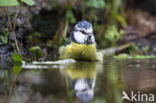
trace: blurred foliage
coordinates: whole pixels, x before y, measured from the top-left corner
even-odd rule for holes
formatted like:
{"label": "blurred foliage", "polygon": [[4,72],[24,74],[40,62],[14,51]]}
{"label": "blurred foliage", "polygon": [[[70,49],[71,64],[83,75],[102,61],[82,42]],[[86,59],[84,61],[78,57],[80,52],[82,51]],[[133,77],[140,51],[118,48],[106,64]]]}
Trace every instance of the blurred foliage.
{"label": "blurred foliage", "polygon": [[19,4],[17,0],[0,0],[0,6],[18,6]]}
{"label": "blurred foliage", "polygon": [[42,34],[38,32],[34,32],[32,33],[27,37],[30,42],[37,43],[41,42],[41,39],[43,34]]}
{"label": "blurred foliage", "polygon": [[142,49],[142,51],[145,53],[143,54],[147,54],[149,49],[149,46],[144,46]]}
{"label": "blurred foliage", "polygon": [[[38,15],[38,17],[44,19],[43,21],[39,19],[34,22],[40,22],[34,24],[36,25],[34,26],[39,25],[40,30],[36,31],[34,31],[34,33],[29,34],[28,38],[29,44],[30,42],[34,45],[34,43],[32,43],[32,42],[37,41],[35,45],[40,45],[40,41],[44,40],[45,44],[43,45],[49,48],[55,48],[61,45],[64,45],[67,41],[67,37],[69,37],[69,35],[74,25],[80,20],[85,19],[91,22],[93,25],[97,43],[100,48],[102,48],[116,45],[116,42],[121,39],[124,33],[122,29],[122,27],[126,27],[127,23],[124,16],[124,9],[123,5],[124,1],[122,0],[85,0],[81,1],[77,0],[72,1],[72,0],[67,1],[63,1],[59,0],[58,1],[54,0],[48,0],[46,1],[48,9],[47,11],[42,11],[42,13]],[[46,22],[54,29],[52,30],[44,28],[46,26],[44,26]],[[48,11],[49,15],[41,15],[45,13]],[[51,17],[50,22],[47,16]],[[48,23],[53,23],[52,25]],[[42,30],[43,28],[43,31],[39,31]],[[48,37],[52,36],[51,37],[51,38]],[[48,7],[51,6],[53,7]],[[60,8],[59,10],[57,9]]]}
{"label": "blurred foliage", "polygon": [[15,75],[19,73],[22,69],[21,67],[22,63],[22,58],[19,54],[15,53],[13,53],[12,58],[14,62],[13,73]]}
{"label": "blurred foliage", "polygon": [[21,0],[21,1],[30,6],[36,5],[34,4],[36,3],[32,0]]}
{"label": "blurred foliage", "polygon": [[104,40],[102,41],[104,42],[100,42],[100,46],[104,47],[108,45],[109,44],[111,44],[111,46],[115,46],[117,41],[121,39],[123,36],[124,32],[121,27],[126,27],[127,25],[127,23],[124,16],[123,3],[124,3],[123,0],[107,0],[106,3],[105,12],[106,16],[105,17],[106,23],[104,28],[105,28],[104,34],[102,34],[100,41]]}
{"label": "blurred foliage", "polygon": [[106,10],[108,14],[108,16],[106,17],[109,21],[107,22],[114,24],[118,23],[123,26],[126,26],[127,25],[126,21],[124,17],[124,10],[123,5],[124,1],[122,0],[108,0],[106,3]]}
{"label": "blurred foliage", "polygon": [[[32,14],[32,24],[31,22],[32,29],[28,32],[29,34],[28,36],[26,35],[27,45],[29,45],[25,47],[30,47],[33,45],[38,45],[41,47],[45,46],[43,47],[50,49],[55,49],[59,47],[60,45],[64,45],[68,40],[68,38],[72,29],[77,22],[83,19],[87,20],[93,24],[95,38],[96,37],[98,48],[105,48],[118,45],[118,41],[122,40],[123,37],[126,32],[125,32],[123,28],[127,27],[127,22],[125,18],[125,11],[124,5],[125,1],[123,0],[81,0],[83,1],[75,0],[63,0],[65,1],[57,0],[48,0],[42,2],[46,4],[44,4],[39,6],[37,5],[31,8],[30,9],[31,13],[33,11],[37,11],[38,9],[38,14]],[[20,5],[22,2],[26,4],[31,6],[35,4],[34,0],[1,0],[0,2],[0,6],[3,5],[7,5],[7,3],[9,7],[9,2],[11,3],[10,5]],[[8,42],[7,36],[7,32],[5,32],[0,36],[0,40],[4,43]],[[127,52],[131,54],[139,54],[139,52],[137,52],[138,48],[139,47],[135,47],[134,48],[130,48]],[[149,50],[147,46],[142,49],[142,53],[147,54]],[[38,53],[34,51],[33,50],[33,54],[38,57],[37,58],[41,56],[39,52]],[[36,1],[36,4],[41,2]],[[54,7],[49,7],[49,6],[53,6]]]}
{"label": "blurred foliage", "polygon": [[122,99],[121,101],[122,96],[121,93],[126,86],[125,87],[124,80],[125,82],[124,77],[123,75],[122,75],[124,71],[123,72],[124,65],[122,64],[117,64],[114,62],[110,62],[106,64],[105,68],[106,68],[104,72],[104,77],[106,77],[105,85],[104,85],[106,89],[104,95],[104,97],[106,101],[106,103],[114,103],[114,102],[118,103],[122,103]]}
{"label": "blurred foliage", "polygon": [[[122,39],[124,32],[122,29],[122,28],[127,26],[127,23],[124,14],[124,6],[123,8],[124,1],[122,0],[91,0],[77,1],[77,0],[75,1],[79,4],[79,8],[73,7],[76,5],[70,5],[70,10],[68,6],[68,8],[66,8],[66,18],[70,18],[71,23],[73,24],[77,23],[74,21],[80,21],[78,20],[84,19],[89,20],[93,25],[96,38],[97,41],[100,48],[111,46],[115,46],[117,41],[118,41],[121,39]],[[81,17],[78,17],[77,14],[81,15]],[[80,8],[82,9],[79,9]],[[72,22],[73,21],[75,22]]]}
{"label": "blurred foliage", "polygon": [[124,31],[122,30],[118,31],[115,25],[108,25],[108,26],[105,33],[105,38],[109,41],[111,41],[109,42],[113,45],[111,46],[115,46],[115,43],[119,40],[121,39],[124,34]]}
{"label": "blurred foliage", "polygon": [[34,46],[30,48],[29,47],[29,51],[33,54],[34,54],[35,58],[41,58],[39,57],[43,56],[43,54],[42,49],[38,46]]}
{"label": "blurred foliage", "polygon": [[103,9],[105,6],[105,0],[85,0],[82,2],[84,2],[86,6],[91,7],[98,8],[99,9]]}
{"label": "blurred foliage", "polygon": [[14,62],[14,64],[22,64],[22,57],[19,55],[15,53],[13,53],[12,58]]}
{"label": "blurred foliage", "polygon": [[[8,33],[11,35],[11,34],[14,36],[12,36],[15,42],[14,43],[17,50],[20,55],[21,56],[22,56],[21,51],[20,52],[18,41],[16,37],[16,29],[15,31],[16,27],[17,21],[16,22],[18,15],[19,17],[20,5],[18,5],[24,3],[28,5],[28,6],[32,6],[36,3],[32,0],[0,0],[0,6],[7,6],[4,8],[3,9],[5,13],[5,14],[4,18],[6,16],[8,20],[7,24],[8,22],[7,28],[9,29],[8,32],[5,32],[0,36],[0,40],[4,43],[7,44],[8,42]],[[13,9],[8,7],[11,6],[16,6],[14,11],[12,12],[14,13],[12,16],[11,9]],[[13,58],[14,59],[16,60],[16,58]],[[12,56],[14,57],[14,55]]]}
{"label": "blurred foliage", "polygon": [[21,65],[14,65],[13,70],[13,74],[16,75],[19,73],[20,73],[21,69],[22,71]]}
{"label": "blurred foliage", "polygon": [[[18,1],[18,0],[0,0],[0,6],[19,6],[20,3],[22,2],[30,6],[33,6],[35,3],[33,0],[20,0]],[[19,2],[20,1],[20,2]]]}
{"label": "blurred foliage", "polygon": [[8,38],[9,34],[8,29],[3,30],[5,31],[0,35],[0,41],[4,43],[5,44],[9,43],[8,42]]}
{"label": "blurred foliage", "polygon": [[67,10],[66,15],[66,20],[70,21],[68,22],[71,23],[76,23],[76,19],[72,11],[71,10]]}
{"label": "blurred foliage", "polygon": [[[127,53],[133,56],[138,55],[144,55],[146,59],[146,56],[149,55],[150,57],[149,53],[151,50],[153,53],[154,49],[154,47],[152,51],[151,49],[149,46],[146,45],[144,46],[139,46],[135,44],[133,45],[128,49]],[[133,57],[131,58],[136,58],[134,57]],[[152,55],[151,57],[153,58]],[[153,54],[153,56],[154,56],[154,55]],[[148,58],[148,57],[147,56],[147,58]]]}

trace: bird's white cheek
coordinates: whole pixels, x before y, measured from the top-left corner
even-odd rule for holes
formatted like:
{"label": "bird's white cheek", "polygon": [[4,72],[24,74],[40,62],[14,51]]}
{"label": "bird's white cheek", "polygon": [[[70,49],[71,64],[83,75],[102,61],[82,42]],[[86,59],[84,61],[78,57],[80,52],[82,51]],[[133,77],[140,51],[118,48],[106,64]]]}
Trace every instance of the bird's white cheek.
{"label": "bird's white cheek", "polygon": [[76,41],[80,43],[84,43],[87,39],[87,36],[83,34],[80,32],[74,32],[74,37]]}
{"label": "bird's white cheek", "polygon": [[93,36],[91,38],[93,43],[94,41],[95,43],[95,37]]}

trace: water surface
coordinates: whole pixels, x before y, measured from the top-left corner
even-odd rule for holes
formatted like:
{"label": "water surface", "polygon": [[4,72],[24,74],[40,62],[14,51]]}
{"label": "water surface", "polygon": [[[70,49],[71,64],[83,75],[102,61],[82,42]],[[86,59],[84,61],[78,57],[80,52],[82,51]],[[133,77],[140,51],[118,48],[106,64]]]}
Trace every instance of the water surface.
{"label": "water surface", "polygon": [[[71,64],[63,65],[54,65],[48,66],[52,68],[45,69],[39,68],[41,69],[24,69],[19,73],[15,75],[12,72],[11,66],[6,68],[1,63],[0,76],[0,103],[88,103],[86,102],[93,103],[132,103],[136,101],[126,100],[127,99],[122,100],[123,92],[127,94],[130,97],[133,91],[136,95],[147,94],[147,98],[145,97],[137,103],[156,103],[155,99],[154,102],[147,101],[149,94],[153,94],[156,98],[156,60],[105,60],[103,64],[102,63],[84,62],[79,62]],[[138,97],[135,98],[138,99]]]}

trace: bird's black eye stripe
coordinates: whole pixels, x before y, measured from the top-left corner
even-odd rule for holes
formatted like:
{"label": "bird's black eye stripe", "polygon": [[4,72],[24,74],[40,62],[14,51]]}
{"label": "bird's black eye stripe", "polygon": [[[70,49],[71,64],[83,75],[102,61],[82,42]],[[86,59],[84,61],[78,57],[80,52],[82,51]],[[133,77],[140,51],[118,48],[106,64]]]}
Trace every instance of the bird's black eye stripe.
{"label": "bird's black eye stripe", "polygon": [[78,30],[74,29],[74,31],[80,31],[82,34],[87,35],[92,33],[86,33],[86,32],[82,30]]}
{"label": "bird's black eye stripe", "polygon": [[86,33],[86,32],[81,30],[80,32],[84,34],[84,35],[88,35],[90,33]]}

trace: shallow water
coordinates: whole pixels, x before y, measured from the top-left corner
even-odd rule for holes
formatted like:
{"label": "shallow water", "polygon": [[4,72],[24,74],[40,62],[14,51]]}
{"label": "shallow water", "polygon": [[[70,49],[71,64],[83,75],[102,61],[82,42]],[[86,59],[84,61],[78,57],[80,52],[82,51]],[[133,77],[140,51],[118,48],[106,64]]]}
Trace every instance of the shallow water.
{"label": "shallow water", "polygon": [[[137,103],[156,103],[156,60],[120,60],[122,61],[116,60],[105,60],[103,64],[99,63],[81,62],[71,64],[61,65],[55,65],[49,66],[52,68],[46,69],[23,69],[19,74],[13,75],[11,67],[6,69],[1,66],[0,73],[0,103],[87,103],[85,102],[94,103],[132,103],[137,101]],[[128,95],[129,99],[122,99],[124,93]],[[134,94],[136,98],[131,98],[132,94]],[[152,95],[154,97],[154,101],[153,99]]]}

